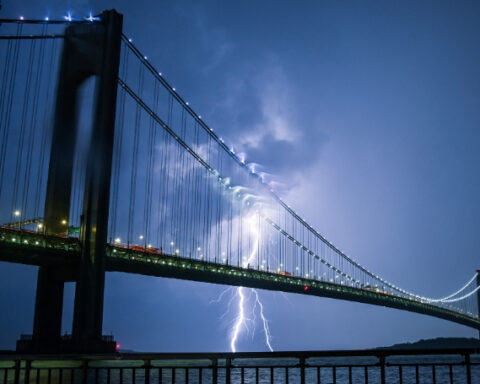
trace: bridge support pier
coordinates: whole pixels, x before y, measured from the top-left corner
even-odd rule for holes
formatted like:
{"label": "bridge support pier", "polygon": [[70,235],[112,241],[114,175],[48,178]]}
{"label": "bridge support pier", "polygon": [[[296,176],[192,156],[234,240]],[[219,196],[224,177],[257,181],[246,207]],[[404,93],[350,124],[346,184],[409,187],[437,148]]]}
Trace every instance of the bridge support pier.
{"label": "bridge support pier", "polygon": [[63,301],[64,277],[49,267],[41,267],[38,274],[37,293],[34,330],[31,343],[19,341],[17,349],[36,353],[51,352],[114,352],[116,344],[113,340],[105,341],[102,336],[105,267],[109,206],[111,170],[113,147],[118,74],[119,66],[123,16],[112,10],[103,12],[100,16],[101,22],[73,24],[67,27],[62,55],[55,115],[45,208],[45,230],[48,235],[65,235],[68,225],[75,145],[77,133],[77,96],[81,84],[89,77],[96,76],[95,104],[85,180],[83,210],[80,231],[80,240],[82,247],[81,261],[74,271],[76,285],[72,339],[67,341],[61,339],[61,326]]}
{"label": "bridge support pier", "polygon": [[42,351],[49,352],[55,352],[60,349],[64,286],[64,282],[59,273],[54,268],[40,267],[38,273],[34,321],[33,334],[31,342],[28,340],[19,340],[17,343],[17,350],[21,351],[26,349],[30,352],[38,352]]}

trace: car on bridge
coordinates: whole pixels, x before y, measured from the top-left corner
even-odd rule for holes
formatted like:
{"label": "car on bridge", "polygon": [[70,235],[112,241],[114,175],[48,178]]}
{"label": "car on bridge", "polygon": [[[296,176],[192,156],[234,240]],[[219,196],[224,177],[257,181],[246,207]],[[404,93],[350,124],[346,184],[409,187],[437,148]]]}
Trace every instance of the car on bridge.
{"label": "car on bridge", "polygon": [[114,248],[118,248],[126,250],[132,250],[137,252],[155,254],[161,255],[164,254],[164,253],[162,248],[155,248],[151,246],[140,245],[136,244],[130,244],[126,245],[120,244],[116,244]]}
{"label": "car on bridge", "polygon": [[277,272],[277,273],[283,276],[294,277],[294,275],[288,272],[284,271],[281,271]]}

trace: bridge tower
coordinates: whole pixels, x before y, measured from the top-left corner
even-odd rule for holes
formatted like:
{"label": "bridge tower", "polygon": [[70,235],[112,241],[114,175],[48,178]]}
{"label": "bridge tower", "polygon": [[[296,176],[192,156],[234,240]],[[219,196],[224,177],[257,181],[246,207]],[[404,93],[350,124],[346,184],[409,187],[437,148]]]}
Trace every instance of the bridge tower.
{"label": "bridge tower", "polygon": [[[75,144],[77,140],[77,116],[79,88],[89,77],[96,76],[95,97],[91,138],[89,144],[80,235],[82,251],[80,264],[72,267],[40,267],[38,275],[32,342],[16,348],[36,352],[111,352],[115,350],[115,342],[102,342],[102,331],[106,248],[115,116],[123,16],[114,10],[102,12],[99,22],[71,24],[66,29],[60,67],[45,208],[45,228],[47,235],[65,233],[69,219]],[[64,282],[76,281],[73,328],[71,340],[61,340],[61,328]]]}

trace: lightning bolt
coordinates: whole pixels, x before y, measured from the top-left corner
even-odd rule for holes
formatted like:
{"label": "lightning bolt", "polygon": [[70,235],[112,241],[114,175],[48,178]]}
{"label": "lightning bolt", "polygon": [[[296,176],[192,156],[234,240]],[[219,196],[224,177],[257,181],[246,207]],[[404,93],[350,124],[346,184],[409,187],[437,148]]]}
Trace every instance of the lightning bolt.
{"label": "lightning bolt", "polygon": [[265,337],[265,341],[271,353],[272,351],[273,353],[273,348],[271,345],[271,336],[270,331],[268,326],[268,322],[264,314],[263,308],[263,304],[260,299],[259,295],[256,289],[252,289],[255,295],[255,300],[259,307],[260,316],[262,320],[264,333]]}
{"label": "lightning bolt", "polygon": [[[238,297],[238,312],[231,334],[230,347],[232,352],[236,352],[236,344],[242,330],[247,327],[247,319],[245,315],[246,311],[245,308],[246,300],[244,287],[239,287],[235,290]],[[271,336],[268,325],[268,322],[264,314],[264,308],[259,296],[258,291],[254,289],[251,289],[255,296],[255,305],[252,311],[254,313],[256,306],[258,305],[260,316],[262,321],[265,338],[268,349],[273,353],[273,349],[271,345]],[[257,253],[260,237],[259,231],[256,225],[250,226],[252,235],[254,236],[253,248],[248,258],[242,261],[242,267],[246,268],[254,262]],[[253,224],[257,222],[256,216],[252,216],[249,221]]]}
{"label": "lightning bolt", "polygon": [[[221,292],[217,299],[210,301],[210,304],[215,303],[220,303],[224,298],[227,293],[232,292],[226,310],[220,318],[221,320],[229,313],[233,306],[233,301],[237,298],[236,315],[233,320],[230,335],[230,348],[232,352],[237,352],[237,344],[243,331],[250,333],[249,326],[251,322],[253,326],[252,338],[255,333],[256,313],[258,313],[263,327],[263,331],[266,345],[269,351],[273,352],[273,348],[271,342],[271,335],[267,319],[265,315],[263,302],[261,300],[259,292],[255,289],[251,289],[243,287],[229,287]],[[260,236],[259,217],[258,213],[253,212],[245,218],[247,222],[246,226],[249,230],[252,239],[251,250],[247,257],[242,257],[242,267],[246,269],[255,266],[260,242]],[[240,190],[239,187],[233,187],[234,191]],[[251,313],[253,318],[247,317]],[[252,212],[254,207],[251,205]],[[250,303],[254,304],[249,306]]]}
{"label": "lightning bolt", "polygon": [[230,347],[232,352],[236,352],[236,344],[239,334],[243,325],[244,327],[246,322],[244,305],[245,301],[244,291],[244,287],[237,287],[237,294],[239,298],[238,305],[238,313],[237,318],[233,327],[231,339],[230,343]]}

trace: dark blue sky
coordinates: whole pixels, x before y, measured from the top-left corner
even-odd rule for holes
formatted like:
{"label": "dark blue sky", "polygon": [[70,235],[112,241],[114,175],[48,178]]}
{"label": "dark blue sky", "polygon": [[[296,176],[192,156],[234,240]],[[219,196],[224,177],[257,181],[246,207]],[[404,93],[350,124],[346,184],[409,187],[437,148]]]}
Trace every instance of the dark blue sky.
{"label": "dark blue sky", "polygon": [[[479,268],[480,229],[480,126],[480,50],[480,6],[477,2],[415,1],[392,2],[276,1],[63,1],[5,1],[1,13],[2,17],[59,18],[69,11],[79,17],[114,7],[124,15],[124,31],[204,119],[229,142],[246,152],[249,161],[255,161],[278,182],[277,191],[308,221],[343,251],[396,285],[427,296],[444,296],[459,287]],[[145,351],[228,351],[230,327],[234,312],[223,317],[228,302],[211,303],[225,288],[211,285],[114,273],[107,276],[105,301],[104,332],[113,332],[122,347]],[[372,347],[439,336],[478,336],[478,332],[441,320],[385,308],[326,299],[261,292],[276,350]],[[0,348],[12,348],[20,332],[31,332],[36,276],[35,268],[1,263],[0,268]],[[266,349],[257,323],[255,336],[244,334],[238,345],[241,350]],[[67,313],[72,311],[72,289],[67,289]]]}

